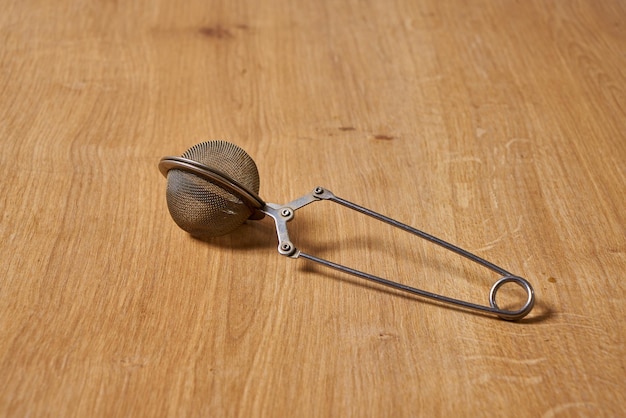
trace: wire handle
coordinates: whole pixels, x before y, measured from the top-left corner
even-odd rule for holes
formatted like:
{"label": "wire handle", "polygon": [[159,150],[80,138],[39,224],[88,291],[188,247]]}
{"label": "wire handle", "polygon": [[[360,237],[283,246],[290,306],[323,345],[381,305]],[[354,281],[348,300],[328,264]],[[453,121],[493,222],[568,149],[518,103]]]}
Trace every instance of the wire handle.
{"label": "wire handle", "polygon": [[[463,308],[496,315],[501,319],[513,321],[525,317],[533,308],[535,301],[534,290],[530,283],[524,278],[514,275],[500,267],[470,252],[424,232],[366,208],[336,196],[330,191],[322,187],[316,187],[312,192],[285,205],[267,203],[259,211],[269,216],[274,220],[278,237],[278,253],[293,258],[303,258],[342,272],[402,291]],[[321,200],[328,200],[371,217],[422,238],[464,257],[503,276],[492,285],[489,295],[489,301],[490,307],[441,295],[412,287],[339,264],[302,252],[295,247],[288,236],[287,223],[293,219],[295,211],[309,204]],[[504,310],[499,308],[496,301],[497,292],[505,283],[514,283],[523,288],[527,295],[527,300],[519,310]]]}

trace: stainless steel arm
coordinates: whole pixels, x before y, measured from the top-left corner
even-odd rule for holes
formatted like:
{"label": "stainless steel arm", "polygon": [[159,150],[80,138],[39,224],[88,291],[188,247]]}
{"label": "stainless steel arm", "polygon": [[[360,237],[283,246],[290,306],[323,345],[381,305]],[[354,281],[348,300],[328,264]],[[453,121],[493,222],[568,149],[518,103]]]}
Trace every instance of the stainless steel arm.
{"label": "stainless steel arm", "polygon": [[[506,320],[518,320],[526,316],[533,308],[535,301],[534,291],[530,283],[525,279],[514,275],[500,267],[476,255],[438,238],[412,227],[336,196],[330,191],[321,187],[317,187],[310,193],[283,206],[269,203],[259,210],[271,217],[275,223],[279,242],[278,249],[280,254],[293,258],[303,258],[342,272],[402,291],[466,309],[492,314]],[[287,223],[293,219],[296,210],[318,200],[328,200],[364,214],[420,237],[468,259],[503,276],[492,285],[489,295],[490,306],[481,305],[429,292],[392,281],[320,258],[302,252],[295,247],[288,236]],[[499,308],[496,301],[497,292],[505,283],[514,283],[523,288],[527,295],[527,300],[519,310],[504,310]]]}

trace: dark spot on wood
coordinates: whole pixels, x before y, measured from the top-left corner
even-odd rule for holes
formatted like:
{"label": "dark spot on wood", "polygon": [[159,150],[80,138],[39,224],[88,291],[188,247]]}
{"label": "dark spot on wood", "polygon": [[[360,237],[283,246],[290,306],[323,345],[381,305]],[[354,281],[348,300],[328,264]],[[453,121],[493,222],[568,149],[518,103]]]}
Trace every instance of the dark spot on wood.
{"label": "dark spot on wood", "polygon": [[552,277],[549,277],[548,280],[551,283],[556,283],[557,279],[556,281],[556,278]]}
{"label": "dark spot on wood", "polygon": [[228,39],[233,37],[232,33],[227,29],[219,25],[215,26],[209,26],[200,28],[198,32],[202,35],[210,38],[223,39]]}
{"label": "dark spot on wood", "polygon": [[382,140],[391,140],[395,139],[395,137],[387,135],[382,134],[378,134],[374,136],[375,139]]}
{"label": "dark spot on wood", "polygon": [[343,126],[338,128],[338,129],[342,131],[353,131],[357,129],[351,126]]}
{"label": "dark spot on wood", "polygon": [[249,25],[245,24],[239,24],[235,25],[235,27],[242,30],[246,30],[250,29]]}

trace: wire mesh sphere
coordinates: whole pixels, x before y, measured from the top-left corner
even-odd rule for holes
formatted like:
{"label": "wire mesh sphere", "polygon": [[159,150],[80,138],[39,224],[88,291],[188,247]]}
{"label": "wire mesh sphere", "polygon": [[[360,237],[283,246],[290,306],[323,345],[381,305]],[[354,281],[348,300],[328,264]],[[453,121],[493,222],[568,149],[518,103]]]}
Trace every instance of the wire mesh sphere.
{"label": "wire mesh sphere", "polygon": [[[214,237],[230,233],[246,221],[253,212],[242,200],[239,196],[230,192],[206,179],[186,171],[173,169],[167,173],[167,183],[166,198],[169,211],[173,219],[179,227],[193,235],[202,238]],[[258,170],[253,160],[243,149],[229,142],[216,140],[204,142],[196,145],[187,150],[182,157],[201,163],[230,177],[248,190],[258,194],[260,184]]]}

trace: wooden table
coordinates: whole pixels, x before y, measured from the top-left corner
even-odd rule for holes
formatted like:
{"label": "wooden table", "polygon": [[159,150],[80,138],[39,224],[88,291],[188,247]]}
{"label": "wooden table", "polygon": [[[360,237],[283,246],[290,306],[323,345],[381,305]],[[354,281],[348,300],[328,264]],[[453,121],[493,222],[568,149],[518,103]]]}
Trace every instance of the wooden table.
{"label": "wooden table", "polygon": [[[626,5],[619,1],[323,1],[54,2],[4,0],[0,17],[1,265],[0,298],[0,416],[295,416],[528,416],[624,416],[626,401],[625,290],[626,252]],[[162,155],[180,155],[193,144],[212,139],[225,139],[245,149],[258,164],[262,199],[284,204],[322,184],[340,196],[441,237],[528,279],[536,289],[536,308],[522,321],[510,322],[410,296],[301,260],[279,256],[272,219],[249,221],[230,235],[208,240],[193,239],[171,220],[165,200],[166,181],[156,167]],[[429,291],[484,304],[498,275],[427,243],[330,202],[318,202],[298,211],[288,233],[301,250]],[[507,306],[520,295],[504,287],[502,297]]]}

